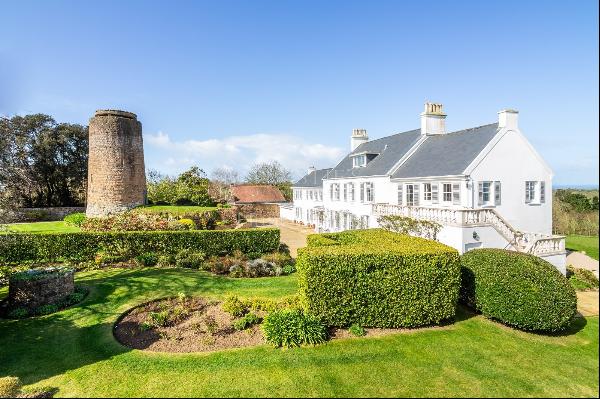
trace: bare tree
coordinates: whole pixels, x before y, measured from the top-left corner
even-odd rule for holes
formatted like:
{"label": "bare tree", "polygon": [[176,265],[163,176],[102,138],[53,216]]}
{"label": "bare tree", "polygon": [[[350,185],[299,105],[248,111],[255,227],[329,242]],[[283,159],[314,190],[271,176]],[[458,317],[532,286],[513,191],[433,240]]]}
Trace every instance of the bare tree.
{"label": "bare tree", "polygon": [[260,163],[254,164],[250,169],[245,179],[247,183],[258,184],[279,185],[291,182],[292,176],[290,171],[282,166],[278,161],[271,161],[273,162]]}
{"label": "bare tree", "polygon": [[232,184],[237,184],[240,180],[239,173],[233,169],[222,167],[214,169],[211,175],[211,180],[217,183],[228,186]]}

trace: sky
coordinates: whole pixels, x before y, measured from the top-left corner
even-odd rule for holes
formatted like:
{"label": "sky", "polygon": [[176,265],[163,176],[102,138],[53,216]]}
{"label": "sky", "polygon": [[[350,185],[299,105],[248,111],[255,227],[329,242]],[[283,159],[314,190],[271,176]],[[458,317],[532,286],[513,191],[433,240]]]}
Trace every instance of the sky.
{"label": "sky", "polygon": [[448,132],[497,121],[497,111],[506,108],[519,109],[519,128],[555,171],[555,185],[598,184],[599,82],[598,5],[596,1],[346,1],[101,1],[17,1],[0,1],[0,114],[8,116],[43,112],[62,122],[86,124],[96,109],[122,109],[136,113],[143,126],[146,167],[174,175],[196,164],[208,173],[218,167],[233,168],[243,175],[253,163],[277,160],[300,178],[308,166],[333,167],[349,149],[352,128],[365,128],[372,139],[417,128],[425,100],[444,104]]}

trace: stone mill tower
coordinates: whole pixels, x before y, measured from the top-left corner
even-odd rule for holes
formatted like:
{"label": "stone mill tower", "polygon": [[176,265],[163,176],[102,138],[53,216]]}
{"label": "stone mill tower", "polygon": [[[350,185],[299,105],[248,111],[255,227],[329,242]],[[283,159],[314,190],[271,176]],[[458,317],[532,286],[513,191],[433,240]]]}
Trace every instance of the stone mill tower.
{"label": "stone mill tower", "polygon": [[146,182],[141,124],[134,113],[116,110],[98,110],[89,122],[89,149],[88,172],[87,204],[86,213],[87,217],[99,217],[122,212],[145,203],[146,195]]}

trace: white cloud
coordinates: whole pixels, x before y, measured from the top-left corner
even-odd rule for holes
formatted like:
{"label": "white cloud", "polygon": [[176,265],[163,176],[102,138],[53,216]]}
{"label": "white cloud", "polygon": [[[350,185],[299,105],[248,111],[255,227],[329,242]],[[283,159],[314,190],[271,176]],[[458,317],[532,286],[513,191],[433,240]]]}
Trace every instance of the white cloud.
{"label": "white cloud", "polygon": [[295,136],[284,134],[255,134],[243,136],[233,136],[217,139],[175,141],[168,134],[159,131],[158,133],[144,135],[146,147],[146,166],[169,174],[178,173],[193,165],[198,165],[208,173],[218,167],[223,167],[238,170],[242,176],[252,164],[259,162],[277,161],[290,170],[298,177],[304,174],[307,168],[313,165],[318,168],[335,166],[346,151],[339,147],[331,147],[321,144],[309,143]]}

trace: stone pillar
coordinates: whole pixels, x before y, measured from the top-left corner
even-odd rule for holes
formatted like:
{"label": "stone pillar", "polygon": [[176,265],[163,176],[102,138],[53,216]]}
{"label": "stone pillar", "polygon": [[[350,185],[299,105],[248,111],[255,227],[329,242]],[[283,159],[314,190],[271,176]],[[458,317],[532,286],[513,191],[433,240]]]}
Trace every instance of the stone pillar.
{"label": "stone pillar", "polygon": [[89,148],[87,202],[86,213],[87,217],[99,217],[122,212],[137,206],[145,204],[146,198],[146,183],[141,123],[137,119],[136,115],[129,112],[114,110],[98,110],[90,120],[89,127]]}

